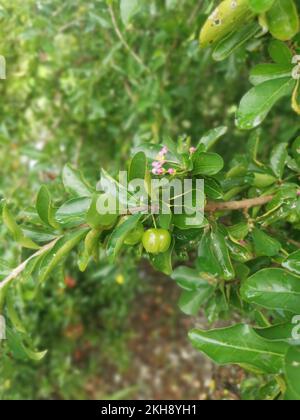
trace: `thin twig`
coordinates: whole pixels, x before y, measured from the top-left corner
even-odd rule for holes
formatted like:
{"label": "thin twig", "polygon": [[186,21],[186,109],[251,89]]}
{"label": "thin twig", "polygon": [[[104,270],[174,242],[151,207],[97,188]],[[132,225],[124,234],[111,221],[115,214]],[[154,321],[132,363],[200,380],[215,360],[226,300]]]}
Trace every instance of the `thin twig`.
{"label": "thin twig", "polygon": [[28,259],[23,262],[10,273],[0,284],[0,290],[2,289],[9,283],[21,274],[24,270],[29,262],[36,257],[43,255],[45,253],[54,247],[57,242],[61,237],[58,237],[53,241],[47,244],[41,248],[35,253],[28,258]]}
{"label": "thin twig", "polygon": [[146,66],[142,59],[140,58],[136,52],[132,50],[128,43],[125,39],[118,25],[115,14],[113,8],[111,4],[108,4],[108,8],[110,13],[111,18],[114,29],[120,41],[125,48],[139,65],[145,70],[149,73],[151,73],[150,69]]}
{"label": "thin twig", "polygon": [[269,195],[265,196],[251,199],[247,199],[239,201],[225,202],[208,202],[205,208],[206,213],[207,212],[214,212],[220,210],[237,210],[248,209],[253,207],[260,206],[264,205],[272,201],[273,197],[273,196]]}

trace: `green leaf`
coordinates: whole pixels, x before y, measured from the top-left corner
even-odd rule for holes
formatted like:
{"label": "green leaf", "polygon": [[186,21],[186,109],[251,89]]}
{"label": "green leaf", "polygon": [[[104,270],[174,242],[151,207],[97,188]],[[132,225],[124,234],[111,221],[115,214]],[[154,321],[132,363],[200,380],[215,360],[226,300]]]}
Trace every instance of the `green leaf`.
{"label": "green leaf", "polygon": [[255,228],[252,233],[253,243],[254,241],[254,246],[256,254],[259,258],[261,256],[265,256],[272,257],[278,255],[282,247],[281,243],[280,242],[266,234],[263,230],[256,228]]}
{"label": "green leaf", "polygon": [[264,13],[269,10],[272,6],[274,2],[274,0],[248,0],[249,5],[252,11],[255,13],[259,14]]}
{"label": "green leaf", "polygon": [[221,156],[217,154],[213,153],[205,153],[198,151],[197,151],[194,156],[193,160],[194,166],[192,174],[195,175],[205,175],[210,176],[214,175],[218,173],[222,170],[224,166],[224,162]]}
{"label": "green leaf", "polygon": [[57,211],[55,216],[57,221],[62,225],[66,227],[72,227],[80,225],[85,223],[86,215],[88,211],[91,204],[91,198],[82,197],[80,198],[75,198],[63,204]]}
{"label": "green leaf", "polygon": [[229,57],[230,55],[243,45],[250,39],[254,37],[259,31],[260,27],[257,22],[252,22],[247,24],[239,30],[235,32],[230,33],[227,37],[222,39],[216,46],[213,52],[213,59],[216,61],[222,61]]}
{"label": "green leaf", "polygon": [[207,151],[213,147],[215,145],[217,141],[227,133],[228,129],[226,126],[220,126],[209,131],[200,139],[198,147],[203,151]]}
{"label": "green leaf", "polygon": [[113,262],[120,251],[126,237],[128,233],[132,231],[140,220],[142,216],[140,214],[136,214],[131,216],[120,225],[115,228],[108,241],[107,246],[107,254]]}
{"label": "green leaf", "polygon": [[286,380],[288,385],[288,393],[292,393],[293,399],[300,400],[300,347],[291,347],[287,352],[285,358],[285,363],[284,367]]}
{"label": "green leaf", "polygon": [[174,226],[182,230],[200,229],[207,226],[208,224],[207,220],[204,218],[202,213],[200,211],[200,213],[192,215],[193,216],[182,213],[184,214],[173,215],[172,220],[172,224],[173,222]]}
{"label": "green leaf", "polygon": [[282,41],[286,41],[292,39],[299,31],[299,20],[297,8],[295,4],[294,0],[275,0],[271,9],[267,12],[266,16],[266,20],[268,25],[269,30],[273,37]]}
{"label": "green leaf", "polygon": [[97,229],[92,229],[87,235],[85,239],[84,244],[82,251],[79,255],[78,266],[80,271],[83,272],[85,271],[87,267],[90,260],[91,256],[94,256],[96,261],[97,260],[98,254],[98,249],[99,241],[102,231]]}
{"label": "green leaf", "polygon": [[39,352],[37,352],[26,346],[23,341],[19,333],[15,332],[10,328],[7,327],[6,331],[7,333],[7,340],[9,348],[15,358],[19,360],[27,360],[28,358],[34,361],[39,361],[44,358],[45,354],[46,356],[47,351]]}
{"label": "green leaf", "polygon": [[59,239],[52,249],[45,255],[40,264],[39,271],[39,281],[44,282],[63,259],[67,257],[71,251],[75,248],[86,235],[88,230],[84,229],[79,231],[65,235],[63,238]]}
{"label": "green leaf", "polygon": [[296,138],[296,139],[293,143],[292,148],[292,152],[293,156],[298,164],[299,166],[300,164],[300,136]]}
{"label": "green leaf", "polygon": [[298,340],[293,339],[293,330],[296,326],[291,322],[287,322],[287,323],[275,325],[267,328],[262,328],[256,329],[256,333],[268,340],[277,341],[283,341],[289,344],[290,345],[295,345],[296,341],[298,344]]}
{"label": "green leaf", "polygon": [[182,312],[186,314],[186,315],[195,316],[198,314],[200,309],[207,300],[212,296],[214,292],[214,288],[212,288],[207,282],[206,286],[201,289],[190,291],[185,291],[181,294],[178,305]]}
{"label": "green leaf", "polygon": [[100,214],[97,209],[97,201],[99,197],[100,196],[95,194],[93,197],[90,207],[86,215],[86,221],[88,225],[94,229],[101,228],[105,228],[103,227],[109,228],[113,226],[116,222],[118,218],[118,214]]}
{"label": "green leaf", "polygon": [[236,325],[232,327],[207,331],[195,329],[189,333],[189,337],[195,348],[204,353],[215,362],[222,365],[227,364],[237,364],[249,367],[270,374],[278,374],[282,372],[285,352],[288,346],[287,344],[268,341],[257,335],[253,329],[247,325]]}
{"label": "green leaf", "polygon": [[268,309],[288,311],[296,314],[300,313],[300,278],[282,269],[271,268],[269,269],[264,269],[256,273],[245,281],[241,289],[241,295],[243,299],[250,303],[258,305]]}
{"label": "green leaf", "polygon": [[222,39],[232,32],[237,30],[253,17],[251,10],[248,4],[248,0],[238,0],[233,3],[232,0],[223,0],[216,8],[207,20],[202,28],[200,35],[200,47],[205,48]]}
{"label": "green leaf", "polygon": [[173,270],[172,262],[172,258],[174,247],[174,241],[167,252],[158,254],[156,255],[150,255],[150,259],[153,267],[158,271],[164,274],[169,276],[172,274]]}
{"label": "green leaf", "polygon": [[6,226],[16,242],[22,246],[22,247],[32,249],[39,249],[39,246],[33,242],[30,238],[25,237],[25,236],[22,230],[16,222],[11,213],[9,210],[7,205],[4,205],[3,209],[2,218],[3,216],[3,221]]}
{"label": "green leaf", "polygon": [[283,267],[294,273],[298,275],[300,275],[300,250],[291,254],[282,264]]}
{"label": "green leaf", "polygon": [[63,170],[62,178],[65,189],[71,194],[77,197],[90,197],[92,193],[92,190],[88,184],[84,179],[81,173],[78,171],[74,169],[69,165],[66,165]]}
{"label": "green leaf", "polygon": [[250,82],[255,86],[256,86],[268,81],[283,78],[288,78],[291,76],[292,68],[291,64],[259,64],[252,69],[250,73]]}
{"label": "green leaf", "polygon": [[241,129],[246,130],[252,129],[260,125],[264,120],[274,105],[283,97],[291,95],[296,82],[290,78],[283,78],[281,79],[270,80],[252,88],[242,99],[237,112],[236,121],[237,126]]}
{"label": "green leaf", "polygon": [[291,65],[292,61],[293,54],[292,53],[288,46],[283,42],[278,40],[272,40],[269,45],[268,49],[270,56],[273,60],[275,63],[283,65]]}
{"label": "green leaf", "polygon": [[147,167],[147,160],[146,156],[144,152],[137,152],[139,153],[135,154],[131,161],[129,169],[128,179],[128,183],[129,182],[136,179],[145,179]]}
{"label": "green leaf", "polygon": [[223,191],[221,185],[215,180],[211,178],[209,179],[205,179],[204,183],[204,187],[205,195],[211,199],[214,200],[221,200],[223,197]]}
{"label": "green leaf", "polygon": [[24,334],[26,333],[26,328],[25,328],[21,319],[15,307],[15,301],[14,297],[12,293],[8,291],[6,298],[6,305],[7,309],[8,317],[13,326],[16,330],[17,331]]}
{"label": "green leaf", "polygon": [[38,214],[42,221],[47,225],[55,228],[59,226],[55,219],[55,210],[53,206],[51,196],[49,191],[47,187],[45,185],[41,187],[37,197],[36,208]]}
{"label": "green leaf", "polygon": [[230,257],[228,249],[226,242],[225,237],[218,229],[211,232],[211,243],[212,249],[217,261],[221,268],[222,272],[222,277],[226,280],[231,280],[235,278],[235,273]]}
{"label": "green leaf", "polygon": [[138,11],[140,6],[140,4],[138,0],[120,0],[120,10],[121,16],[123,23],[127,26],[130,21],[133,17]]}
{"label": "green leaf", "polygon": [[229,233],[230,237],[231,237],[238,241],[241,241],[245,239],[249,232],[249,224],[246,222],[241,222],[237,224],[229,227],[227,229]]}
{"label": "green leaf", "polygon": [[271,166],[271,167],[275,175],[280,179],[282,179],[284,171],[288,156],[287,149],[288,144],[286,143],[279,143],[273,150],[271,154],[271,160],[270,158]]}
{"label": "green leaf", "polygon": [[175,269],[171,277],[175,280],[178,286],[187,291],[204,290],[202,289],[210,288],[214,291],[214,286],[209,283],[208,280],[204,279],[196,270],[188,267],[183,266]]}
{"label": "green leaf", "polygon": [[221,277],[222,273],[222,269],[213,251],[212,246],[210,234],[209,232],[205,232],[203,235],[199,244],[198,251],[197,267],[200,273],[207,273],[214,277]]}

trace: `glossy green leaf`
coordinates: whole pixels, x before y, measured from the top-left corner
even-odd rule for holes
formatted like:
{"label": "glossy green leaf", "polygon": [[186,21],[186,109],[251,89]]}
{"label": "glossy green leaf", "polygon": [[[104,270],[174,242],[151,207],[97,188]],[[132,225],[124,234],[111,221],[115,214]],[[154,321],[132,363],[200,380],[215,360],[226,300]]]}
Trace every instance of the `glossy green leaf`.
{"label": "glossy green leaf", "polygon": [[256,228],[255,228],[252,233],[252,237],[253,239],[255,252],[258,257],[262,256],[266,256],[271,257],[278,255],[282,247],[282,246],[279,241],[278,241],[265,233],[262,229]]}
{"label": "glossy green leaf", "polygon": [[300,400],[300,346],[296,347],[291,347],[287,352],[285,358],[285,363],[284,367],[285,375],[287,381],[288,387],[288,393],[293,395],[293,399]]}
{"label": "glossy green leaf", "polygon": [[153,267],[158,271],[164,274],[169,276],[171,275],[173,271],[172,260],[173,251],[174,247],[174,243],[172,243],[167,252],[161,253],[156,255],[154,254],[150,255],[150,260]]}
{"label": "glossy green leaf", "polygon": [[205,179],[204,183],[204,187],[205,195],[209,198],[213,200],[221,200],[223,197],[223,191],[221,185],[215,180],[211,178],[209,179]]}
{"label": "glossy green leaf", "polygon": [[202,212],[199,213],[192,216],[191,215],[183,214],[173,215],[172,220],[172,224],[173,222],[174,226],[182,230],[199,229],[200,229],[207,226],[208,224],[207,220],[204,217]]}
{"label": "glossy green leaf", "polygon": [[189,291],[185,291],[181,294],[178,305],[182,312],[188,315],[194,316],[198,314],[200,309],[207,300],[212,296],[214,292],[214,288],[207,283],[203,288],[198,288],[197,290]]}
{"label": "glossy green leaf", "polygon": [[147,167],[147,160],[146,156],[144,152],[137,152],[139,153],[135,154],[130,163],[128,176],[128,180],[129,182],[136,179],[145,179]]}
{"label": "glossy green leaf", "polygon": [[210,176],[214,175],[218,173],[222,170],[224,166],[224,162],[221,156],[217,154],[213,153],[205,153],[197,151],[194,156],[193,161],[194,166],[193,171],[193,175],[205,175]]}
{"label": "glossy green leaf", "polygon": [[171,277],[175,280],[179,287],[187,291],[203,290],[209,288],[214,290],[214,286],[207,281],[209,280],[204,279],[196,270],[188,267],[183,266],[175,269]]}
{"label": "glossy green leaf", "polygon": [[86,235],[88,230],[83,228],[82,230],[71,233],[66,235],[57,241],[53,248],[45,255],[40,264],[39,271],[39,281],[44,282],[49,276],[56,267],[60,264],[62,260],[68,256],[71,251],[75,248]]}
{"label": "glossy green leaf", "polygon": [[282,179],[288,155],[287,150],[288,143],[280,143],[272,150],[270,162],[271,162],[271,167],[274,173],[278,178]]}
{"label": "glossy green leaf", "polygon": [[249,4],[250,7],[252,11],[258,14],[264,13],[269,10],[272,6],[274,2],[274,0],[248,0]]}
{"label": "glossy green leaf", "polygon": [[51,196],[49,191],[47,187],[45,185],[41,187],[37,197],[36,208],[38,214],[41,219],[46,225],[51,226],[55,228],[59,226],[55,219],[55,210],[53,206]]}
{"label": "glossy green leaf", "polygon": [[90,197],[92,194],[92,190],[79,171],[74,169],[70,165],[66,165],[64,168],[62,176],[63,183],[66,190],[71,194],[77,197]]}
{"label": "glossy green leaf", "polygon": [[257,335],[253,329],[247,325],[241,324],[232,327],[208,331],[199,330],[197,329],[193,330],[189,333],[189,337],[195,348],[204,353],[214,361],[219,364],[237,364],[253,368],[266,373],[275,374],[281,373],[283,368],[284,357],[288,344],[268,341]]}
{"label": "glossy green leaf", "polygon": [[241,27],[250,19],[252,18],[252,13],[248,4],[248,0],[238,0],[233,3],[232,0],[223,0],[217,7],[209,17],[203,27],[200,34],[200,46],[204,48],[218,41],[226,36],[231,32],[236,30]]}
{"label": "glossy green leaf", "polygon": [[273,37],[279,40],[286,41],[292,39],[299,31],[299,20],[297,8],[294,0],[275,0],[273,5],[266,15],[266,18],[269,29]]}
{"label": "glossy green leaf", "polygon": [[39,246],[33,242],[30,238],[25,237],[23,230],[20,227],[16,222],[9,209],[7,205],[6,204],[3,208],[2,216],[4,224],[5,224],[11,234],[14,238],[16,242],[20,244],[22,247],[32,249],[39,249]]}
{"label": "glossy green leaf", "polygon": [[298,275],[300,275],[300,250],[291,254],[282,264],[283,267],[294,273]]}
{"label": "glossy green leaf", "polygon": [[276,309],[291,312],[296,314],[300,313],[300,278],[282,269],[271,268],[269,269],[264,269],[256,273],[243,284],[241,290],[241,294],[243,299],[250,303],[258,305],[268,309]]}
{"label": "glossy green leaf", "polygon": [[206,231],[203,235],[199,244],[198,251],[197,267],[200,273],[207,273],[215,277],[221,277],[222,273],[222,269],[213,251],[210,233]]}
{"label": "glossy green leaf", "polygon": [[211,245],[212,249],[217,261],[221,268],[222,272],[222,277],[226,280],[232,280],[235,276],[235,272],[231,260],[226,242],[225,237],[217,228],[216,230],[212,231],[211,236]]}
{"label": "glossy green leaf", "polygon": [[109,228],[113,226],[116,222],[119,216],[117,216],[119,215],[114,213],[110,214],[109,213],[105,214],[100,214],[97,208],[97,203],[99,196],[95,194],[93,196],[91,204],[86,215],[86,221],[89,226],[94,229],[101,228],[105,228],[103,227]]}
{"label": "glossy green leaf", "polygon": [[230,56],[234,52],[239,48],[244,45],[247,41],[255,36],[260,30],[260,26],[255,22],[250,22],[242,28],[235,32],[230,33],[227,37],[223,38],[216,46],[213,52],[213,59],[216,61],[220,61],[224,60]]}
{"label": "glossy green leaf", "polygon": [[269,45],[268,49],[270,56],[273,60],[275,63],[283,65],[291,65],[292,61],[293,54],[292,53],[288,46],[283,42],[278,40],[272,40]]}
{"label": "glossy green leaf", "polygon": [[70,227],[79,225],[85,223],[87,213],[91,204],[91,198],[82,197],[80,198],[75,198],[70,200],[65,203],[57,210],[55,218],[61,225]]}
{"label": "glossy green leaf", "polygon": [[291,95],[296,82],[290,78],[282,78],[280,79],[270,80],[252,88],[242,99],[237,112],[236,123],[239,128],[245,130],[252,129],[260,125],[264,120],[274,105],[282,98]]}
{"label": "glossy green leaf", "polygon": [[291,64],[259,64],[251,70],[250,75],[250,82],[255,86],[259,85],[270,80],[273,80],[283,78],[288,78],[291,76],[292,68]]}
{"label": "glossy green leaf", "polygon": [[210,130],[200,139],[198,147],[203,151],[207,151],[213,147],[221,137],[222,137],[227,133],[228,129],[226,126],[221,126]]}
{"label": "glossy green leaf", "polygon": [[283,324],[280,324],[265,328],[256,329],[256,333],[263,337],[263,338],[274,341],[283,341],[289,344],[290,345],[300,344],[300,340],[295,340],[293,337],[293,331],[296,325],[291,322],[287,322]]}
{"label": "glossy green leaf", "polygon": [[238,241],[241,241],[245,239],[249,232],[249,224],[246,222],[242,222],[235,225],[228,227],[227,229],[230,236],[231,237]]}
{"label": "glossy green leaf", "polygon": [[120,225],[115,228],[108,241],[107,246],[107,255],[113,260],[116,258],[121,248],[128,233],[132,231],[140,220],[142,216],[140,214],[136,214],[131,216]]}

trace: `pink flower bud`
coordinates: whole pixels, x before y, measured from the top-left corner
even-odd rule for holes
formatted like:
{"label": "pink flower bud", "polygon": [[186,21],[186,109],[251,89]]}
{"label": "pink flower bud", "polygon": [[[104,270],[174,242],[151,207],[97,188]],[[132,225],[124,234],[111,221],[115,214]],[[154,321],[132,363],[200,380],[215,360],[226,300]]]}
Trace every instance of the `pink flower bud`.
{"label": "pink flower bud", "polygon": [[158,170],[157,168],[157,175],[161,175],[165,173],[165,170],[163,168],[159,168]]}
{"label": "pink flower bud", "polygon": [[168,148],[165,146],[164,146],[159,153],[159,156],[164,157],[168,152]]}
{"label": "pink flower bud", "polygon": [[168,168],[168,174],[172,175],[176,174],[176,170],[174,168],[170,168],[169,170]]}
{"label": "pink flower bud", "polygon": [[195,147],[191,147],[189,150],[190,155],[191,154],[194,154],[195,153],[197,149]]}
{"label": "pink flower bud", "polygon": [[155,161],[152,163],[152,167],[156,168],[160,168],[161,167],[163,163],[161,162]]}

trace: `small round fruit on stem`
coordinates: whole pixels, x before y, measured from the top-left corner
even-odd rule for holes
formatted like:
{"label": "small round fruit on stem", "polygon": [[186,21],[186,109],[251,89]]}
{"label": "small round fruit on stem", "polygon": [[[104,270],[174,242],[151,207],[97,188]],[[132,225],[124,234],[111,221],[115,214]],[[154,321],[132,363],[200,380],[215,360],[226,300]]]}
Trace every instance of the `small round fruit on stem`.
{"label": "small round fruit on stem", "polygon": [[171,235],[169,231],[164,229],[148,229],[144,234],[142,239],[143,245],[146,251],[151,254],[158,254],[166,252],[170,248],[171,242]]}

